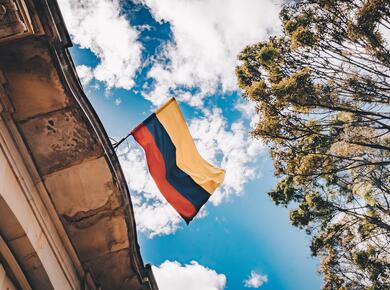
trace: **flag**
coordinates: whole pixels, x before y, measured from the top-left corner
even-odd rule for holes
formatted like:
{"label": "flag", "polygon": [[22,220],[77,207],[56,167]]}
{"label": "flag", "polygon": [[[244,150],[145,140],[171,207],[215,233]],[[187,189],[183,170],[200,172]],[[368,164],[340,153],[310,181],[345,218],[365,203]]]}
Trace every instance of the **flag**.
{"label": "flag", "polygon": [[194,142],[176,100],[172,98],[132,131],[132,135],[140,146],[144,149],[150,174],[153,178],[160,191],[166,199],[184,219],[188,223],[190,222],[210,197],[210,196],[223,181],[225,173],[223,169],[215,167],[203,159],[197,150]]}

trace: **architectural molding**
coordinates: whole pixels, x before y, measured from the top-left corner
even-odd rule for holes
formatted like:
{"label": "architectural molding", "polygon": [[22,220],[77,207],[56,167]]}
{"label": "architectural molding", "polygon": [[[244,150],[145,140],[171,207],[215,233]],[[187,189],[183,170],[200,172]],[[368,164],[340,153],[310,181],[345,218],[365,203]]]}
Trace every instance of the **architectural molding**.
{"label": "architectural molding", "polygon": [[[69,255],[62,242],[52,221],[51,216],[45,206],[41,199],[37,189],[34,184],[19,152],[4,120],[4,113],[0,120],[0,145],[1,149],[0,154],[4,156],[7,160],[8,165],[14,175],[14,182],[18,182],[18,189],[12,186],[8,186],[6,191],[0,193],[3,198],[16,216],[43,264],[48,263],[47,266],[48,275],[53,284],[61,280],[64,288],[67,284],[69,289],[80,290],[80,285],[79,278]],[[61,269],[55,269],[58,264]],[[14,132],[13,136],[19,135]],[[42,234],[37,236],[38,231]],[[59,276],[64,276],[60,280]],[[9,179],[8,182],[13,182]]]}
{"label": "architectural molding", "polygon": [[4,240],[0,234],[0,255],[4,260],[10,269],[11,272],[17,281],[16,281],[21,290],[32,290],[32,289],[23,272],[14,256],[8,247]]}
{"label": "architectural molding", "polygon": [[[23,0],[0,0],[0,42],[6,42],[15,40],[35,34],[40,31],[41,26],[35,17],[31,17],[27,4],[31,4],[32,3],[27,3]],[[29,9],[33,12],[33,9]]]}

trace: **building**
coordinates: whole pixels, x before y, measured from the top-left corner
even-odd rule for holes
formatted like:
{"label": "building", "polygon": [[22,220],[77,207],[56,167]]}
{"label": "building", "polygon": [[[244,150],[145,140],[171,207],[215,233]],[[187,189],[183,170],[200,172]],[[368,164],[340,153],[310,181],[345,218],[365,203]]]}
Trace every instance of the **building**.
{"label": "building", "polygon": [[106,289],[151,290],[158,289],[150,267],[143,264],[137,241],[136,228],[129,192],[117,157],[103,127],[83,91],[67,48],[72,45],[58,6],[55,0],[0,0],[0,289]]}

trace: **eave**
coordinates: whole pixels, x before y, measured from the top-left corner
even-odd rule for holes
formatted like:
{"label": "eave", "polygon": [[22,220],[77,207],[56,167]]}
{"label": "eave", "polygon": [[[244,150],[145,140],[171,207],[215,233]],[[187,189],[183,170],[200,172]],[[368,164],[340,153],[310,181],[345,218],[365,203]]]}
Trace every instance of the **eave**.
{"label": "eave", "polygon": [[72,259],[80,280],[87,280],[90,290],[99,287],[106,289],[158,289],[149,265],[144,267],[138,244],[135,221],[129,191],[118,158],[100,121],[84,92],[68,49],[72,45],[56,1],[37,0],[15,1],[21,12],[21,21],[25,23],[25,31],[0,37],[0,73],[2,116],[35,185],[39,190],[59,234]]}

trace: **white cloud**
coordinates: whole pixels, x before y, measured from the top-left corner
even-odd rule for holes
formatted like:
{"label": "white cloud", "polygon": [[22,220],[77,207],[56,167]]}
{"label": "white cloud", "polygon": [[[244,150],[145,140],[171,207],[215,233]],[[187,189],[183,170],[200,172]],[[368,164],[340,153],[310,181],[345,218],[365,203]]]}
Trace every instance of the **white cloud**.
{"label": "white cloud", "polygon": [[114,102],[116,106],[119,106],[122,102],[123,101],[119,98],[116,98]]}
{"label": "white cloud", "polygon": [[196,141],[197,147],[201,155],[207,160],[214,164],[218,164],[227,171],[224,182],[221,187],[212,196],[210,200],[214,205],[218,205],[232,195],[238,195],[243,192],[244,186],[247,182],[257,177],[256,172],[258,168],[259,158],[263,148],[262,144],[257,140],[252,139],[241,121],[236,122],[229,126],[227,120],[224,118],[220,109],[215,109],[212,111],[205,111],[205,118],[196,118],[192,120],[189,127],[192,135]]}
{"label": "white cloud", "polygon": [[92,68],[84,65],[80,65],[76,67],[77,72],[81,82],[83,86],[85,86],[91,81],[93,77],[93,73]]}
{"label": "white cloud", "polygon": [[388,48],[390,49],[390,29],[381,24],[379,26],[379,32],[383,34],[382,35],[386,43],[385,44],[387,47]]}
{"label": "white cloud", "polygon": [[154,30],[154,27],[151,26],[147,24],[141,24],[143,25],[138,25],[134,27],[137,29],[137,30],[142,32],[143,31],[150,31]]}
{"label": "white cloud", "polygon": [[253,102],[241,98],[236,104],[235,107],[238,111],[240,111],[243,118],[249,120],[250,126],[251,129],[255,128],[255,127],[259,121],[259,115],[256,110],[256,104]]}
{"label": "white cloud", "polygon": [[191,290],[221,290],[225,289],[226,281],[226,276],[223,274],[219,274],[214,270],[207,268],[195,261],[193,261],[189,264],[183,265],[175,261],[166,261],[159,266],[153,266],[153,272],[159,286],[159,290],[184,290],[182,289]]}
{"label": "white cloud", "polygon": [[262,286],[263,284],[268,282],[268,277],[265,275],[261,275],[255,272],[256,271],[251,271],[250,275],[247,279],[242,282],[244,282],[244,286],[248,288],[258,288]]}
{"label": "white cloud", "polygon": [[132,28],[126,19],[121,13],[120,3],[119,0],[59,0],[61,11],[64,17],[66,25],[72,37],[73,42],[77,44],[82,48],[90,49],[99,59],[99,64],[94,68],[82,67],[81,73],[88,72],[88,78],[84,78],[84,81],[91,80],[93,76],[97,80],[103,82],[109,89],[115,87],[119,88],[130,89],[134,84],[133,78],[137,70],[141,64],[141,58],[142,46],[138,41],[138,33],[136,29]]}
{"label": "white cloud", "polygon": [[[223,92],[236,90],[237,88],[234,70],[237,63],[237,54],[247,45],[265,39],[269,33],[275,29],[279,29],[278,13],[280,8],[277,4],[280,0],[226,0],[222,1],[216,0],[201,0],[197,1],[187,0],[138,0],[136,1],[148,5],[156,21],[166,21],[170,23],[174,39],[166,45],[162,51],[161,62],[156,62],[149,72],[149,77],[156,79],[155,87],[145,96],[156,105],[162,104],[166,96],[173,94],[195,106],[200,106],[204,97],[216,93],[220,88]],[[196,91],[190,93],[184,88],[190,88]]]}

